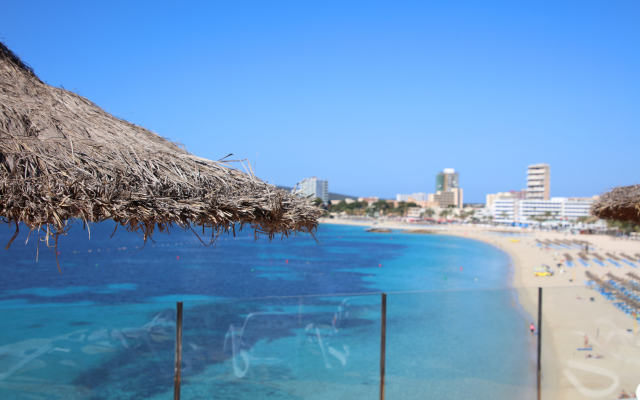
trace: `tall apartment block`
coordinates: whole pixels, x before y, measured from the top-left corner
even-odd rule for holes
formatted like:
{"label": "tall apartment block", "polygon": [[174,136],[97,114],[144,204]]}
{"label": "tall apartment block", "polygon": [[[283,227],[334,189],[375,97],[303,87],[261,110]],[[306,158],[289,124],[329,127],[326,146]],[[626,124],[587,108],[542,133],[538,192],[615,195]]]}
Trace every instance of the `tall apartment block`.
{"label": "tall apartment block", "polygon": [[427,201],[437,202],[441,208],[450,205],[454,205],[459,208],[463,208],[463,191],[459,186],[459,175],[453,168],[445,168],[442,172],[436,175],[436,194],[430,194]]}
{"label": "tall apartment block", "polygon": [[528,167],[527,175],[527,179],[526,200],[550,200],[550,166],[547,164],[535,164]]}
{"label": "tall apartment block", "polygon": [[444,192],[459,188],[459,174],[455,172],[455,170],[451,168],[444,168],[443,172],[436,174],[436,192],[440,191]]}
{"label": "tall apartment block", "polygon": [[329,200],[328,180],[321,180],[316,177],[312,177],[310,178],[305,178],[298,186],[296,193],[301,196],[306,197],[311,196],[319,198],[323,201],[323,203],[327,204]]}

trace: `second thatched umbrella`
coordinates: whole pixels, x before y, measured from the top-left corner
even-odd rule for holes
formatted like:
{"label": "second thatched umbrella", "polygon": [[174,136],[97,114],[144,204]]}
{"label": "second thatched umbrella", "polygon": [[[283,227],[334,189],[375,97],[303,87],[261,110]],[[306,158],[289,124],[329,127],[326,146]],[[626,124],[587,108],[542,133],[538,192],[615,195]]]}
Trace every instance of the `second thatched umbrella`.
{"label": "second thatched umbrella", "polygon": [[113,116],[86,99],[72,92],[45,84],[4,45],[0,42],[0,216],[10,223],[23,223],[30,229],[45,229],[48,237],[56,238],[67,228],[67,221],[74,219],[95,222],[111,219],[131,230],[142,231],[145,240],[152,235],[156,225],[161,231],[174,224],[182,227],[203,226],[212,228],[214,234],[234,229],[236,224],[252,226],[255,231],[270,236],[314,231],[322,211],[307,200],[270,186],[253,175],[231,167],[228,162],[203,159],[148,130]]}
{"label": "second thatched umbrella", "polygon": [[627,221],[640,223],[640,185],[633,185],[635,186],[618,187],[604,194],[600,198],[591,208],[590,213],[602,219],[608,219],[626,222]]}

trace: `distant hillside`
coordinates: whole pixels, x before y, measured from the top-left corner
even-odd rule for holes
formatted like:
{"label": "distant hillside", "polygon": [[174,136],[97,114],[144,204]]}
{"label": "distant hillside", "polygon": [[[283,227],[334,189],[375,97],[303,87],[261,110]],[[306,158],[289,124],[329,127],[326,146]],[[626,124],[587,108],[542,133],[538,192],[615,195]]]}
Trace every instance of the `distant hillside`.
{"label": "distant hillside", "polygon": [[[356,200],[361,196],[352,196],[329,192],[329,201],[336,200],[340,201],[349,198]],[[293,188],[292,187],[280,186],[276,186],[279,188],[290,192]]]}

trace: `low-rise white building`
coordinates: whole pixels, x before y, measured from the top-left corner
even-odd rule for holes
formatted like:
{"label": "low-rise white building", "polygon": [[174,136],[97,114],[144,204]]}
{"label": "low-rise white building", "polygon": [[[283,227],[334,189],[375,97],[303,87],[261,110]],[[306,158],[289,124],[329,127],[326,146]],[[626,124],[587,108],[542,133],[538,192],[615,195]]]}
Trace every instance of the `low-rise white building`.
{"label": "low-rise white building", "polygon": [[486,194],[486,202],[485,207],[492,208],[496,200],[503,200],[514,199],[516,200],[521,199],[525,199],[526,193],[524,190],[520,191],[512,191],[506,192],[501,192],[494,194]]}
{"label": "low-rise white building", "polygon": [[369,205],[367,206],[371,206],[375,203],[379,201],[379,197],[374,196],[372,197],[360,197],[358,198],[358,202],[365,202]]}
{"label": "low-rise white building", "polygon": [[597,200],[597,196],[590,198],[551,198],[551,200],[527,200],[505,199],[496,199],[493,204],[493,208],[492,213],[494,221],[500,223],[526,223],[534,221],[533,217],[546,217],[550,219],[561,219],[574,220],[580,217],[589,216],[589,210],[592,204]]}
{"label": "low-rise white building", "polygon": [[414,220],[420,219],[422,214],[422,213],[426,210],[420,207],[409,207],[407,210],[407,216],[405,216],[409,219],[416,219]]}
{"label": "low-rise white building", "polygon": [[510,199],[498,199],[494,201],[492,207],[492,214],[494,222],[503,223],[512,223],[516,220],[514,217],[516,213],[516,204],[518,200]]}
{"label": "low-rise white building", "polygon": [[396,201],[401,202],[418,202],[427,201],[427,195],[426,193],[418,192],[419,193],[407,194],[397,194],[396,197]]}

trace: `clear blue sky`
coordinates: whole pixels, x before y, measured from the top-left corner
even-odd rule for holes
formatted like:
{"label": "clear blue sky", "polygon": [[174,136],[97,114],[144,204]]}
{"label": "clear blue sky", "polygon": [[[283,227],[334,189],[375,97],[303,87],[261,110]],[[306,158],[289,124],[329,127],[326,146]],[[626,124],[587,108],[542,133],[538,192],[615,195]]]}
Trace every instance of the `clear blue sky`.
{"label": "clear blue sky", "polygon": [[329,179],[331,192],[392,198],[396,193],[433,192],[436,173],[445,168],[458,169],[466,202],[483,202],[487,193],[524,188],[527,164],[543,162],[551,164],[551,196],[592,196],[614,186],[640,183],[640,1],[418,1],[226,1],[193,3],[37,2],[23,0],[4,3],[0,38],[50,84],[76,90],[110,112],[184,144],[197,155],[217,160],[231,153],[254,162],[257,156],[256,175],[280,185],[292,185],[308,175]]}

